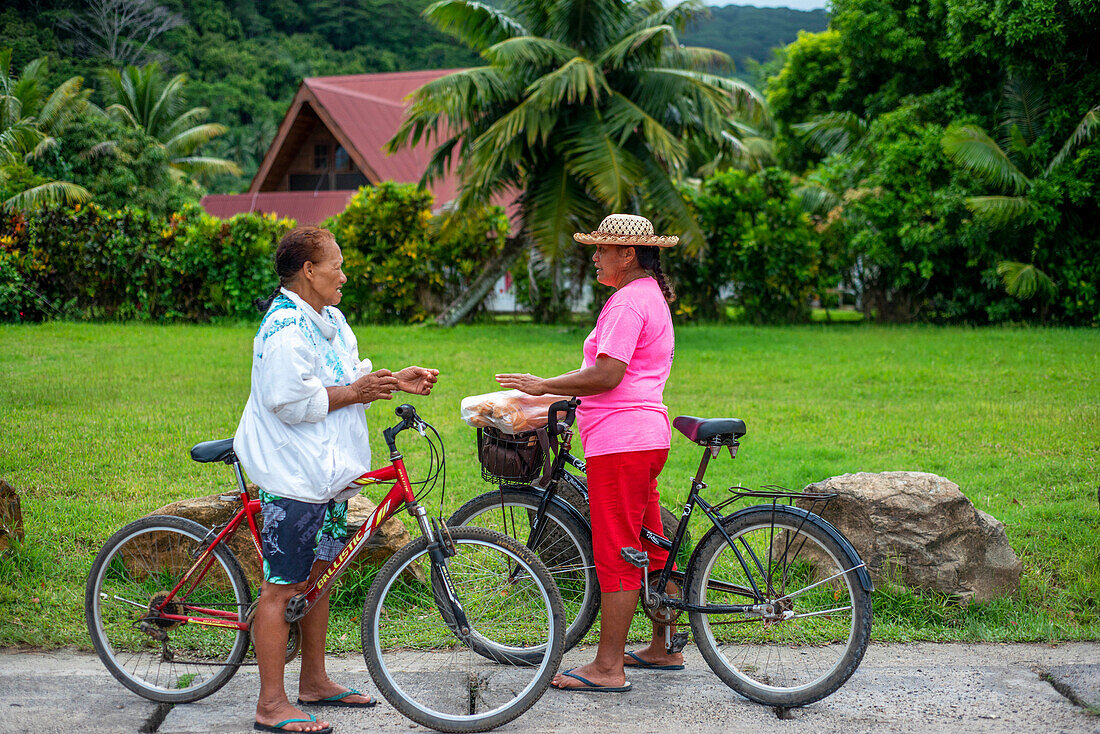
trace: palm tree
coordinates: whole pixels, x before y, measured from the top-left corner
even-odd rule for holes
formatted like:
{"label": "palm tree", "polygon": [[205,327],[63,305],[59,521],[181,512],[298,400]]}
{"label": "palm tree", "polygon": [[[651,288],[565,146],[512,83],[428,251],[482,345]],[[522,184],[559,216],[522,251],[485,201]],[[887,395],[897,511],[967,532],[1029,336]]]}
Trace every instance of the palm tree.
{"label": "palm tree", "polygon": [[[2,48],[0,52],[0,179],[11,180],[12,167],[33,160],[57,144],[55,137],[73,117],[82,113],[88,106],[89,90],[82,90],[82,77],[72,77],[47,94],[45,87],[47,72],[45,56],[30,62],[17,78],[11,71],[12,48]],[[88,200],[90,195],[85,188],[66,181],[46,181],[17,192],[1,204],[5,208],[31,208],[63,202],[74,204]]]}
{"label": "palm tree", "polygon": [[209,111],[203,107],[187,108],[183,91],[187,80],[186,75],[180,74],[166,80],[157,63],[151,63],[143,67],[128,66],[121,71],[114,69],[104,70],[106,92],[113,103],[106,109],[107,113],[131,127],[142,130],[165,148],[175,176],[194,175],[241,174],[240,168],[233,162],[219,158],[194,155],[201,145],[227,131],[226,126],[215,123],[201,123]]}
{"label": "palm tree", "polygon": [[402,125],[388,145],[391,151],[429,141],[436,146],[422,183],[436,179],[453,165],[461,184],[455,212],[483,205],[500,196],[518,197],[521,224],[502,257],[491,263],[465,297],[440,316],[441,323],[456,323],[477,303],[525,245],[534,245],[538,255],[555,264],[573,250],[572,233],[591,229],[611,211],[645,213],[659,229],[678,233],[689,251],[703,247],[703,234],[676,183],[689,165],[689,152],[694,146],[734,155],[739,134],[731,119],[736,112],[749,119],[764,101],[749,85],[708,72],[715,63],[731,63],[726,55],[707,49],[681,47],[676,33],[704,7],[698,0],[688,0],[666,8],[661,0],[507,0],[490,5],[472,0],[441,0],[423,11],[428,19],[481,54],[488,64],[447,75],[417,89]]}
{"label": "palm tree", "polygon": [[[1037,184],[1046,179],[1072,156],[1079,147],[1087,143],[1100,126],[1100,104],[1087,112],[1056,155],[1043,167],[1030,162],[1029,148],[1043,135],[1043,120],[1048,112],[1042,89],[1023,80],[1009,79],[1004,86],[1004,103],[1001,123],[1002,144],[998,144],[982,129],[975,125],[952,126],[945,133],[942,143],[946,156],[976,176],[992,189],[1008,193],[967,197],[966,204],[977,220],[996,228],[1033,224],[1041,210],[1032,195]],[[1030,262],[1001,261],[996,268],[1009,294],[1025,301],[1039,295],[1045,301],[1051,301],[1058,290],[1055,281],[1036,265],[1040,240],[1035,239]],[[1032,169],[1032,176],[1025,174],[1024,169]]]}

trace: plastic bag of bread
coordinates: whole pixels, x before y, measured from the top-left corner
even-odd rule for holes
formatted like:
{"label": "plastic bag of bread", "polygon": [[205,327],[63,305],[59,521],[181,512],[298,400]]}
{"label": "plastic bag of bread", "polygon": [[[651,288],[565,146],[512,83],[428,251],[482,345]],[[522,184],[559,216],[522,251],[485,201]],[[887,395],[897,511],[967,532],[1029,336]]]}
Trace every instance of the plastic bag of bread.
{"label": "plastic bag of bread", "polygon": [[482,428],[492,427],[504,433],[514,434],[541,428],[546,425],[549,406],[560,400],[567,400],[568,396],[554,395],[531,396],[518,390],[507,390],[466,397],[461,401],[460,416],[470,426]]}

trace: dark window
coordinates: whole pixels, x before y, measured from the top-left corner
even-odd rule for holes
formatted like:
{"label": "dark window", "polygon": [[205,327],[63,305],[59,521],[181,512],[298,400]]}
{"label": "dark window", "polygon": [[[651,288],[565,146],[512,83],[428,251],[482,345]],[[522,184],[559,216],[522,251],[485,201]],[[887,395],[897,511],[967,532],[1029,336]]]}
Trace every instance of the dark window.
{"label": "dark window", "polygon": [[314,147],[314,162],[313,166],[314,170],[326,170],[328,167],[328,148],[327,144],[316,144]]}
{"label": "dark window", "polygon": [[353,164],[347,151],[341,146],[337,146],[335,150],[334,159],[336,171],[349,171],[353,170]]}
{"label": "dark window", "polygon": [[340,190],[346,190],[357,189],[362,186],[367,186],[369,182],[365,176],[359,171],[354,173],[348,173],[336,174],[335,179],[335,189]]}
{"label": "dark window", "polygon": [[315,174],[289,174],[288,189],[291,191],[305,191],[328,190],[328,176]]}

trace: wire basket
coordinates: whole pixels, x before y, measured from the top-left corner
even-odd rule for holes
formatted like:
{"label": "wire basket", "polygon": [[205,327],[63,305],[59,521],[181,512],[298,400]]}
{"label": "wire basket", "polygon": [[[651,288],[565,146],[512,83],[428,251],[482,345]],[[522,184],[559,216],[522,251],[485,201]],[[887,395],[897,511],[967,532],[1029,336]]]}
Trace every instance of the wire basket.
{"label": "wire basket", "polygon": [[482,475],[485,480],[496,484],[513,483],[525,483],[533,480],[541,473],[544,463],[544,452],[536,430],[512,435],[503,433],[493,428],[479,428],[477,433],[478,439],[478,457],[482,467]]}

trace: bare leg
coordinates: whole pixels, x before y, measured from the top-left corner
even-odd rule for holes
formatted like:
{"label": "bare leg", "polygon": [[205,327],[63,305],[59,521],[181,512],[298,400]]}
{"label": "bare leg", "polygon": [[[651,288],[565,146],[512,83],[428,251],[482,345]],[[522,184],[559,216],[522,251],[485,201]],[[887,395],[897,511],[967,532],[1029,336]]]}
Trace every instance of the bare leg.
{"label": "bare leg", "polygon": [[[666,626],[654,623],[652,627],[652,635],[650,643],[647,647],[634,651],[634,654],[646,662],[657,665],[683,665],[683,653],[669,654],[665,646],[665,632]],[[680,588],[670,580],[666,586],[666,593],[671,596],[678,596]],[[624,656],[624,664],[637,663],[633,659]],[[677,630],[676,625],[672,625],[669,634],[675,634]]]}
{"label": "bare leg", "polygon": [[[303,618],[300,622],[302,634],[302,663],[299,681],[299,699],[303,701],[315,701],[344,693],[350,689],[331,680],[327,675],[325,664],[325,649],[330,606],[329,595],[325,594]],[[314,581],[329,564],[322,561],[315,561],[311,569],[310,582]],[[372,697],[364,695],[350,695],[341,700],[347,703],[368,703]]]}
{"label": "bare leg", "polygon": [[[290,598],[306,587],[306,583],[288,585],[265,582],[263,586],[253,623],[254,627],[255,646],[260,678],[260,692],[256,710],[256,723],[272,726],[288,719],[305,719],[309,716],[289,703],[284,687],[285,655],[289,626],[285,620],[285,607]],[[286,731],[310,732],[321,730],[329,726],[326,721],[290,723],[285,726]]]}
{"label": "bare leg", "polygon": [[[638,603],[640,590],[632,591],[606,592],[601,594],[601,622],[599,642],[595,661],[572,671],[596,684],[606,686],[623,686],[626,681],[624,669],[625,645],[631,621]],[[560,672],[550,683],[559,688],[570,688],[584,686],[581,682]]]}

